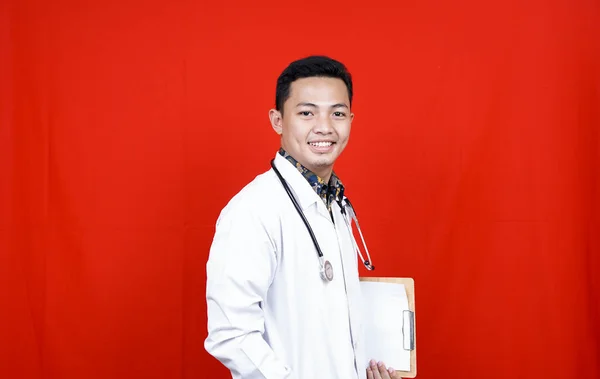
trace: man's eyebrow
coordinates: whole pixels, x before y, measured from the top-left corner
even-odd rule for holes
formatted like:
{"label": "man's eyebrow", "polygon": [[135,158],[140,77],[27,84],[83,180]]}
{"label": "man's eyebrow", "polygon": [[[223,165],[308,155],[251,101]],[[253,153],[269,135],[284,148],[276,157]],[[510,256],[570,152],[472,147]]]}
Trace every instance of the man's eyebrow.
{"label": "man's eyebrow", "polygon": [[348,108],[348,106],[346,104],[342,103],[337,103],[339,104],[335,104],[330,107],[332,108]]}
{"label": "man's eyebrow", "polygon": [[[305,106],[317,108],[317,107],[315,104],[307,102],[301,102],[297,104],[296,107]],[[338,103],[333,105],[329,108],[335,109],[333,108],[349,108],[346,104],[342,103]]]}
{"label": "man's eyebrow", "polygon": [[306,102],[301,102],[297,104],[296,107],[305,106],[314,107],[316,108],[317,106],[315,104]]}

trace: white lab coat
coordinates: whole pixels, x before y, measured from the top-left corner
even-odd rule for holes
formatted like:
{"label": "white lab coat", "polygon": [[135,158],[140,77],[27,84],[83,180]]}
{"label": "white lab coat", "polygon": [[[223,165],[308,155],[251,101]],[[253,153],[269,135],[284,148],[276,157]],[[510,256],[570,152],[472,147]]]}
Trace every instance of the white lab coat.
{"label": "white lab coat", "polygon": [[368,359],[364,356],[361,320],[362,312],[358,273],[358,260],[351,233],[336,202],[332,206],[335,224],[321,199],[292,164],[280,155],[276,153],[275,164],[292,190],[313,230],[324,255],[333,265],[334,281],[326,282],[321,278],[319,260],[309,233],[276,175],[272,169],[259,175],[230,200],[219,216],[207,264],[207,286],[208,336],[205,342],[206,350],[228,368],[235,379],[317,379],[365,379]]}

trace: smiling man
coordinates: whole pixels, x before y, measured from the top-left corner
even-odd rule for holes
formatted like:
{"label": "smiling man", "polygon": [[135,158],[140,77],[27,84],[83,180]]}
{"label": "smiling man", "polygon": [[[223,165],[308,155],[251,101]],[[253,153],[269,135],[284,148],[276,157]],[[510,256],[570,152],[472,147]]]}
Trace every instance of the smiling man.
{"label": "smiling man", "polygon": [[287,81],[290,75],[282,75],[279,82],[281,88],[277,92],[276,97],[277,109],[270,111],[270,117],[273,128],[281,137],[281,149],[285,151],[306,169],[316,175],[326,183],[330,180],[334,163],[347,144],[349,137],[353,115],[350,110],[352,84],[350,76],[345,77],[340,70],[341,77],[320,77],[316,76],[297,79],[289,85]]}
{"label": "smiling man", "polygon": [[400,378],[394,370],[365,356],[362,331],[363,312],[359,284],[357,255],[349,221],[343,211],[345,205],[344,186],[333,170],[334,164],[348,143],[353,119],[352,106],[353,89],[351,76],[342,63],[327,57],[312,56],[291,63],[278,77],[274,108],[269,111],[271,125],[280,138],[280,148],[271,163],[271,169],[259,175],[232,198],[219,215],[207,265],[207,289],[208,334],[205,344],[206,350],[229,369],[234,379],[301,379],[359,379]]}

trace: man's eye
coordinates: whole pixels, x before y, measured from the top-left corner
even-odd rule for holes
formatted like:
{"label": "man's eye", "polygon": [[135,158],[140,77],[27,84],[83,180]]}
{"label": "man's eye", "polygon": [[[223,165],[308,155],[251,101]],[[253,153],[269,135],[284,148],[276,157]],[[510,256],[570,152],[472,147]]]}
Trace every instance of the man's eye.
{"label": "man's eye", "polygon": [[334,112],[334,116],[337,117],[344,117],[345,115],[345,113],[341,112]]}
{"label": "man's eye", "polygon": [[299,115],[306,116],[310,116],[311,114],[311,112],[309,111],[303,111],[299,112]]}

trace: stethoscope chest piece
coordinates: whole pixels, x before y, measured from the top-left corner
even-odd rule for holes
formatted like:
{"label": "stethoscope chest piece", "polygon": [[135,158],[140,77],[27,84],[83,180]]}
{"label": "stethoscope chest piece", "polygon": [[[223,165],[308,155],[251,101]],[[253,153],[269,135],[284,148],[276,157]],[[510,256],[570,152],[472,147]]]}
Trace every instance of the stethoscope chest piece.
{"label": "stethoscope chest piece", "polygon": [[328,281],[332,281],[334,276],[333,272],[333,268],[331,264],[328,260],[325,260],[322,265],[321,271],[321,275],[322,279]]}

